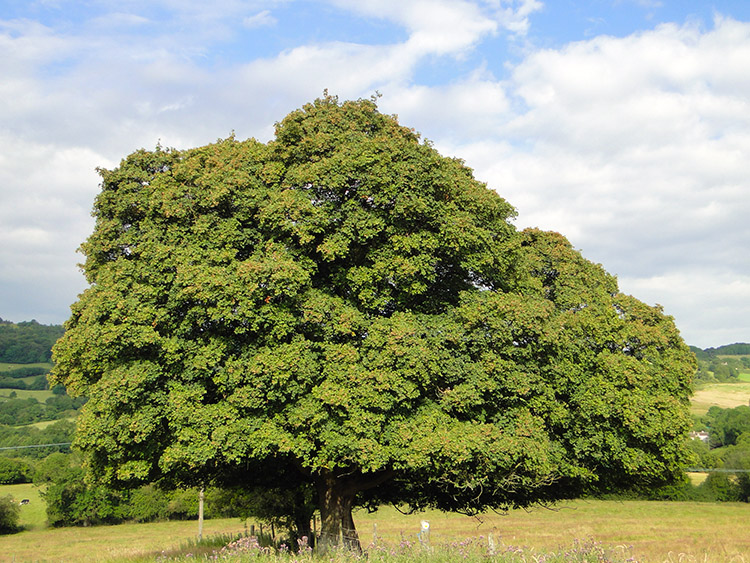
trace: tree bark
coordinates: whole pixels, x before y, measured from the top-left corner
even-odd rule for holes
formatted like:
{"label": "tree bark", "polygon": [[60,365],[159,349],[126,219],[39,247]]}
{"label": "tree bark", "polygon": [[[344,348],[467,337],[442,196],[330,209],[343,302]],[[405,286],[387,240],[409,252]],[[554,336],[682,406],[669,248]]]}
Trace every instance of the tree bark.
{"label": "tree bark", "polygon": [[361,553],[361,546],[352,515],[352,510],[356,494],[379,485],[392,477],[393,472],[389,470],[367,475],[352,475],[342,476],[330,471],[324,471],[315,477],[321,515],[321,533],[318,548],[319,553],[325,553],[334,548],[340,546],[350,551]]}
{"label": "tree bark", "polygon": [[325,553],[339,546],[344,546],[348,549],[357,552],[361,552],[361,546],[356,531],[352,515],[352,508],[356,490],[351,490],[344,482],[329,471],[325,471],[316,481],[321,515],[321,532],[317,550],[321,553]]}

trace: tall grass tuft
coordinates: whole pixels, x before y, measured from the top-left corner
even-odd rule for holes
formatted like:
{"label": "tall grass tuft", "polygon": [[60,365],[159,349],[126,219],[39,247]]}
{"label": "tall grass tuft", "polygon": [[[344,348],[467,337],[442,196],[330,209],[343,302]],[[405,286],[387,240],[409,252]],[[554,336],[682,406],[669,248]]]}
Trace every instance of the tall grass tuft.
{"label": "tall grass tuft", "polygon": [[[201,542],[182,544],[181,549],[169,554],[161,554],[155,561],[189,561],[204,560],[237,563],[253,562],[260,563],[357,563],[361,562],[376,563],[453,563],[459,561],[470,563],[634,563],[636,559],[629,556],[629,549],[624,547],[606,548],[601,543],[592,541],[575,541],[571,547],[553,552],[542,552],[524,547],[497,545],[490,539],[482,536],[435,546],[402,540],[397,546],[380,543],[369,545],[360,553],[343,550],[321,555],[315,554],[307,544],[307,539],[303,538],[294,550],[284,543],[276,547],[261,544],[257,537],[244,535],[208,553]],[[219,541],[218,536],[211,541]]]}

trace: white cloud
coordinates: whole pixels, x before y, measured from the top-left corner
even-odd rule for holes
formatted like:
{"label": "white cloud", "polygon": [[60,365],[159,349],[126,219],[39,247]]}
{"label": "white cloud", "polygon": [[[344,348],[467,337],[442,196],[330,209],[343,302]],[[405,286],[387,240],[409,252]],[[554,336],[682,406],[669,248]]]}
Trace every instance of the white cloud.
{"label": "white cloud", "polygon": [[250,29],[259,27],[270,26],[275,24],[277,20],[271,14],[270,10],[264,10],[252,16],[249,16],[243,19],[243,26]]}
{"label": "white cloud", "polygon": [[424,131],[432,140],[437,142],[441,152],[460,155],[450,144],[460,139],[472,138],[476,139],[492,137],[503,127],[508,118],[510,103],[503,85],[480,71],[463,79],[442,86],[430,87],[422,85],[390,86],[380,103],[381,109],[388,113],[397,113],[404,124],[429,124],[429,129]]}
{"label": "white cloud", "polygon": [[[519,209],[519,226],[531,225],[562,232],[587,256],[623,278],[638,297],[671,305],[668,310],[692,338],[710,334],[706,339],[750,330],[748,315],[732,314],[721,329],[702,325],[698,311],[734,302],[750,282],[750,263],[746,258],[750,240],[750,200],[746,196],[750,175],[750,74],[746,71],[750,53],[750,25],[719,18],[710,32],[691,26],[668,25],[624,38],[601,37],[568,45],[564,49],[537,51],[517,66],[504,89],[519,108],[509,120],[506,113],[493,116],[496,122],[508,121],[493,138],[480,143],[454,144],[451,151],[466,158],[481,179],[486,180]],[[713,295],[702,307],[689,297]],[[711,274],[725,271],[723,280],[713,279]],[[697,344],[718,345],[721,339]],[[703,313],[714,322],[712,310]]]}
{"label": "white cloud", "polygon": [[328,0],[333,4],[341,8],[371,17],[387,19],[404,27],[410,34],[407,44],[410,49],[419,54],[460,55],[477,44],[484,36],[497,34],[501,29],[520,35],[525,34],[529,26],[529,16],[542,7],[541,1],[533,0],[484,0],[480,3],[460,0],[361,0],[354,2],[347,0]]}
{"label": "white cloud", "polygon": [[517,35],[526,35],[530,26],[529,16],[543,8],[543,2],[536,0],[485,0],[485,2],[494,8],[497,20],[503,28]]}
{"label": "white cloud", "polygon": [[684,339],[689,343],[704,348],[748,340],[743,335],[741,327],[747,327],[747,319],[750,314],[750,279],[745,275],[739,275],[735,272],[714,269],[706,271],[678,271],[667,275],[641,278],[630,278],[622,277],[618,280],[623,291],[636,295],[641,299],[653,303],[657,302],[664,306],[665,312],[674,316],[679,311],[676,321]]}

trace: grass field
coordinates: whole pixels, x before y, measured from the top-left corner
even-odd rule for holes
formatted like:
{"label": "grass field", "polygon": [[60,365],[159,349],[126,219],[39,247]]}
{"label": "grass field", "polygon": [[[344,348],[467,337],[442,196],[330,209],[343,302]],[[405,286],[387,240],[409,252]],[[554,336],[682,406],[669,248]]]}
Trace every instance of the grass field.
{"label": "grass field", "polygon": [[43,403],[49,398],[55,395],[49,390],[32,390],[10,389],[0,389],[0,401],[6,400],[10,398],[10,393],[15,391],[16,397],[20,399],[35,398],[38,402]]}
{"label": "grass field", "polygon": [[[13,485],[4,485],[0,486],[0,496],[3,497],[9,495],[17,502],[27,498],[30,502],[20,507],[20,525],[29,530],[43,530],[46,526],[46,507],[44,502],[40,497],[38,488],[31,484],[17,484]],[[2,540],[0,540],[0,545],[2,545]]]}
{"label": "grass field", "polygon": [[39,429],[43,429],[62,420],[74,421],[76,418],[65,418],[63,419],[59,419],[46,421],[42,421],[30,424],[25,426],[38,428]]}
{"label": "grass field", "polygon": [[687,476],[693,486],[698,486],[702,483],[707,479],[709,474],[705,472],[686,472]]}
{"label": "grass field", "polygon": [[19,368],[34,367],[38,367],[50,370],[54,365],[51,363],[38,363],[24,364],[10,363],[0,362],[0,374],[3,372],[8,371]]}
{"label": "grass field", "polygon": [[748,405],[750,402],[750,381],[741,381],[734,383],[717,383],[704,386],[697,390],[691,400],[691,413],[698,415],[702,415],[706,413],[711,406],[718,406],[722,408],[733,408],[742,405]]}
{"label": "grass field", "polygon": [[[433,546],[473,537],[493,535],[499,545],[524,547],[538,553],[570,547],[575,540],[595,540],[611,547],[621,547],[640,562],[750,562],[750,536],[746,532],[745,524],[750,517],[750,505],[742,503],[691,503],[644,501],[576,501],[562,505],[555,510],[538,509],[528,512],[520,510],[504,515],[493,514],[478,518],[432,512],[406,516],[391,508],[384,508],[373,514],[358,512],[355,518],[363,545],[370,544],[375,534],[377,543],[395,545],[404,540],[415,542],[421,520],[430,521],[430,538]],[[37,530],[3,537],[0,541],[0,561],[102,561],[147,555],[157,556],[163,550],[172,549],[196,536],[196,521]],[[240,533],[245,529],[243,522],[233,519],[206,521],[203,534]]]}

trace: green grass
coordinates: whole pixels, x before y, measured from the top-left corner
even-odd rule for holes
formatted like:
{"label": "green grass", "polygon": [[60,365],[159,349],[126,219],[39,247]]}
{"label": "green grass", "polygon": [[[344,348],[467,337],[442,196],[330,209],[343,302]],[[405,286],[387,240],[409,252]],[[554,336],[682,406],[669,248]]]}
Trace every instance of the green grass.
{"label": "green grass", "polygon": [[[0,561],[95,561],[105,561],[117,558],[123,560],[149,555],[151,561],[164,550],[176,549],[197,535],[197,523],[193,521],[177,521],[142,524],[124,524],[116,526],[100,526],[84,528],[53,528],[27,531],[5,536],[0,539]],[[219,534],[238,534],[244,532],[244,524],[237,519],[207,520],[204,524],[204,536]]]}
{"label": "green grass", "polygon": [[55,395],[49,390],[28,390],[6,389],[0,389],[0,401],[9,400],[11,392],[15,391],[16,397],[20,399],[35,398],[38,402],[43,403],[49,398]]}
{"label": "green grass", "polygon": [[[638,561],[653,562],[675,561],[713,563],[729,561],[750,562],[750,538],[743,524],[750,518],[750,504],[638,501],[577,501],[560,505],[556,510],[514,511],[507,515],[492,514],[477,518],[431,512],[406,516],[389,507],[372,514],[357,511],[355,518],[363,546],[368,546],[374,539],[377,546],[393,549],[397,554],[384,560],[393,563],[411,561],[453,561],[463,559],[456,555],[457,544],[474,537],[474,544],[487,545],[490,533],[499,550],[514,546],[522,548],[526,558],[511,560],[531,562],[541,554],[570,550],[575,541],[598,542],[608,550],[634,556]],[[171,555],[182,546],[189,546],[183,553],[191,549],[188,543],[197,533],[196,521],[35,530],[2,537],[0,551],[8,560],[85,561],[126,560],[153,561],[164,551]],[[436,552],[428,558],[404,555],[397,547],[404,542],[416,544],[421,520],[430,521],[430,542]],[[236,519],[208,520],[204,527],[204,536],[242,533],[246,527]],[[483,561],[473,555],[468,561]]]}
{"label": "green grass", "polygon": [[52,363],[34,363],[28,364],[8,363],[0,362],[0,373],[7,371],[10,371],[14,369],[29,367],[38,367],[46,369],[52,369],[53,365]]}
{"label": "green grass", "polygon": [[22,426],[34,427],[39,429],[43,429],[62,420],[73,421],[76,419],[74,418],[63,418],[65,419],[60,419],[44,421],[33,423],[26,425]]}
{"label": "green grass", "polygon": [[45,528],[46,524],[46,506],[39,494],[39,489],[31,484],[16,484],[12,485],[0,485],[0,496],[4,496],[11,495],[18,503],[23,499],[28,499],[30,502],[26,505],[20,506],[20,525],[27,530],[41,530]]}

